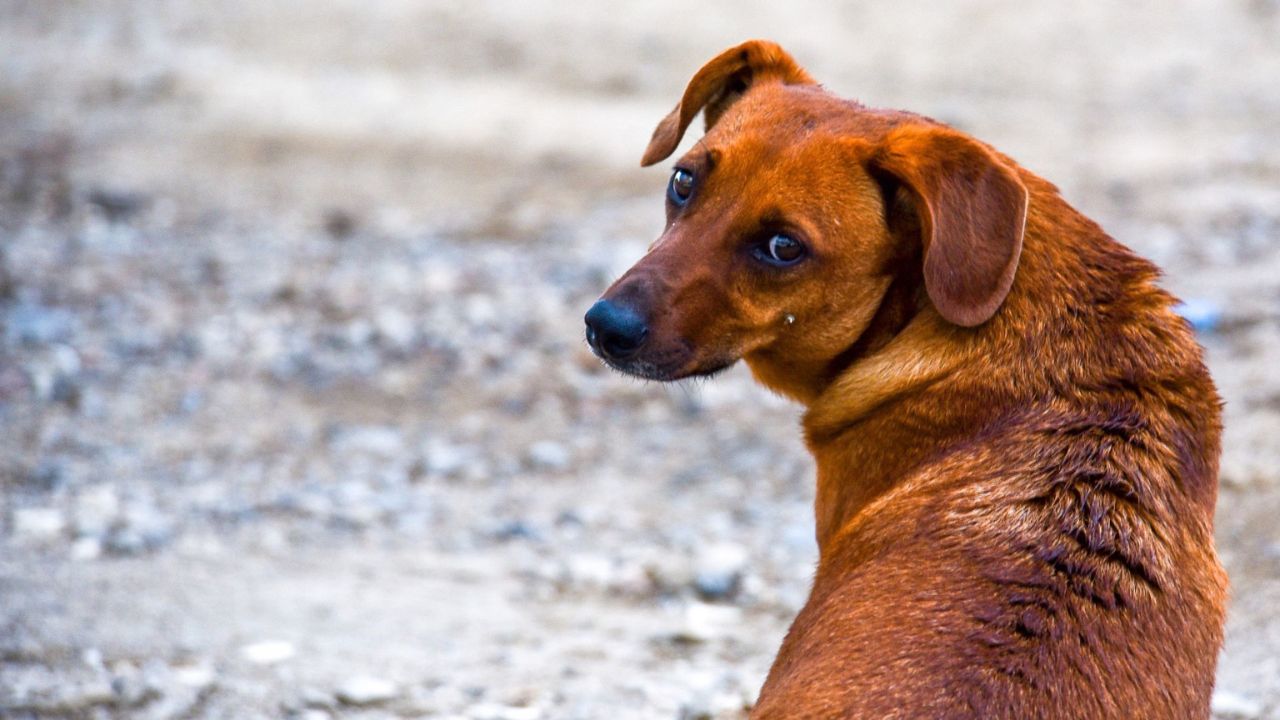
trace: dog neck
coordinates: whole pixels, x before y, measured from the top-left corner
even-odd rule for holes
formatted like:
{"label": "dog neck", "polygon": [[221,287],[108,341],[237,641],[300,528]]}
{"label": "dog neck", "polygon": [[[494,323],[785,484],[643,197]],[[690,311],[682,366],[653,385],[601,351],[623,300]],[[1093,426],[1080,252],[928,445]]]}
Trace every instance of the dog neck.
{"label": "dog neck", "polygon": [[822,442],[857,424],[880,408],[896,399],[928,386],[968,360],[972,354],[964,343],[957,343],[953,338],[957,333],[934,312],[919,314],[897,335],[877,351],[850,364],[809,404],[804,419],[805,434],[813,442]]}
{"label": "dog neck", "polygon": [[[824,547],[832,536],[873,499],[882,494],[933,448],[920,447],[920,443],[939,444],[947,440],[946,426],[962,429],[971,425],[962,418],[939,418],[936,405],[921,398],[930,388],[945,382],[960,366],[971,363],[977,351],[973,343],[963,341],[962,334],[932,311],[920,313],[881,348],[849,365],[808,406],[803,422],[806,442],[817,463],[818,483],[815,511],[819,547]],[[932,428],[926,432],[917,425],[926,421]]]}

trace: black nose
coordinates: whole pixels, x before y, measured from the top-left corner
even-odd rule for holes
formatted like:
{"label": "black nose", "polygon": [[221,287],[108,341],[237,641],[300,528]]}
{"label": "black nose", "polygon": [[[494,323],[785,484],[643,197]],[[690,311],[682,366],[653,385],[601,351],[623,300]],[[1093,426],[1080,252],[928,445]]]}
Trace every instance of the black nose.
{"label": "black nose", "polygon": [[624,360],[636,354],[642,346],[648,334],[648,329],[643,318],[632,308],[601,299],[590,308],[585,317],[587,341],[596,353],[607,359],[614,360]]}

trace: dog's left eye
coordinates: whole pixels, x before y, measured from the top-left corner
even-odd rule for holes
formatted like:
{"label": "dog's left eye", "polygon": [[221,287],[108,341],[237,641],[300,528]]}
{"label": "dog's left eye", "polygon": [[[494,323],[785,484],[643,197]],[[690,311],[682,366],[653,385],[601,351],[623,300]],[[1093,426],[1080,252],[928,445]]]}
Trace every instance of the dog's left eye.
{"label": "dog's left eye", "polygon": [[767,242],[756,249],[756,256],[765,262],[780,267],[793,265],[804,257],[805,249],[803,244],[790,236],[782,234],[776,234],[769,238]]}
{"label": "dog's left eye", "polygon": [[676,168],[673,173],[670,180],[668,190],[668,196],[672,203],[678,206],[684,206],[688,201],[693,191],[694,178],[692,173],[680,168]]}

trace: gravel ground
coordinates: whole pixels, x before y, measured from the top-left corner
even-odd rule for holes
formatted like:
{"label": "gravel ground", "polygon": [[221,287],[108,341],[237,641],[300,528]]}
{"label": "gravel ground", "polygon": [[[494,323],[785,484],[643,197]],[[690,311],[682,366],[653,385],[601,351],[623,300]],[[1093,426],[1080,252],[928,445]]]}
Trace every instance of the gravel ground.
{"label": "gravel ground", "polygon": [[1168,271],[1166,285],[1187,299],[1227,405],[1218,537],[1234,590],[1215,706],[1219,718],[1280,718],[1280,293],[1280,5],[1266,0],[1126,4],[974,2],[943,12],[925,1],[861,6],[698,4],[412,3],[97,0],[92,3],[0,0],[0,420],[0,716],[90,718],[738,718],[752,699],[813,571],[812,465],[799,440],[797,408],[755,387],[741,367],[707,383],[659,386],[606,373],[581,342],[581,312],[660,232],[663,171],[634,168],[650,132],[702,60],[747,36],[773,36],[837,92],[933,114],[985,138],[1059,184],[1073,202]]}

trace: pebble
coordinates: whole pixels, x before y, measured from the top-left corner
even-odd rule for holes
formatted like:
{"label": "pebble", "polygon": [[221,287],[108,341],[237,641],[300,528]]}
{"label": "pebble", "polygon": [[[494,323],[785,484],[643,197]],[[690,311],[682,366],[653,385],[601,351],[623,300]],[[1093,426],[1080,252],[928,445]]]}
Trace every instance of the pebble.
{"label": "pebble", "polygon": [[569,466],[571,459],[570,451],[563,445],[556,442],[546,440],[533,443],[528,449],[527,458],[533,467],[551,470],[564,470]]}
{"label": "pebble", "polygon": [[817,556],[817,547],[814,528],[810,519],[807,516],[804,522],[790,523],[782,530],[782,540],[787,549],[799,557],[808,558]]}
{"label": "pebble", "polygon": [[410,348],[415,338],[417,329],[413,320],[408,314],[393,308],[384,308],[377,313],[374,320],[374,325],[379,338],[391,348],[399,350],[406,350]]}
{"label": "pebble", "polygon": [[266,640],[245,645],[240,648],[240,655],[248,662],[258,665],[267,665],[276,664],[292,658],[296,655],[296,648],[291,642],[280,640]]}
{"label": "pebble", "polygon": [[650,581],[658,592],[669,594],[679,594],[695,584],[695,572],[691,562],[686,556],[672,552],[665,552],[657,555],[647,560],[644,565],[644,569]]}
{"label": "pebble", "polygon": [[80,655],[80,661],[86,666],[96,671],[101,671],[104,667],[104,657],[102,652],[99,648],[90,647],[83,650]]}
{"label": "pebble", "polygon": [[371,487],[363,482],[351,480],[337,484],[332,490],[333,502],[333,519],[358,528],[366,527],[376,522],[384,514],[377,504],[375,495]]}
{"label": "pebble", "polygon": [[135,668],[126,666],[116,670],[116,674],[111,681],[111,685],[116,695],[116,704],[131,708],[137,707],[150,702],[160,696],[160,692],[152,678],[146,673],[138,672]]}
{"label": "pebble", "polygon": [[172,527],[166,519],[148,510],[140,510],[129,514],[127,519],[112,529],[108,534],[103,545],[109,552],[119,555],[135,555],[159,549],[168,543],[173,537]]}
{"label": "pebble", "polygon": [[535,527],[523,519],[514,519],[498,525],[491,534],[494,539],[503,542],[515,540],[539,540],[541,535]]}
{"label": "pebble", "polygon": [[86,199],[88,203],[101,211],[108,221],[115,223],[127,221],[148,205],[151,200],[145,194],[111,189],[98,188],[89,192]]}
{"label": "pebble", "polygon": [[325,709],[329,708],[333,705],[335,700],[334,696],[330,693],[312,686],[309,686],[302,689],[299,699],[302,707],[321,709]]}
{"label": "pebble", "polygon": [[73,333],[73,315],[65,309],[54,308],[31,302],[20,302],[7,310],[4,321],[6,342],[10,344],[30,343],[35,344],[47,344],[69,340]]}
{"label": "pebble", "polygon": [[348,428],[341,431],[334,442],[335,450],[344,453],[361,453],[383,458],[395,458],[404,452],[404,442],[401,432],[395,428],[382,426],[361,426]]}
{"label": "pebble", "polygon": [[72,560],[79,561],[89,561],[97,559],[102,556],[103,548],[102,543],[98,538],[92,537],[82,537],[77,539],[73,542],[69,552],[69,556]]}
{"label": "pebble", "polygon": [[543,717],[543,713],[539,708],[530,706],[512,706],[487,703],[470,706],[468,716],[474,720],[538,720]]}
{"label": "pebble", "polygon": [[42,708],[51,713],[80,713],[97,706],[115,705],[120,701],[115,688],[105,679],[96,679],[90,681],[74,684],[64,689],[50,702]]}
{"label": "pebble", "polygon": [[147,720],[178,720],[191,717],[200,702],[206,688],[202,687],[178,687],[146,705],[142,712],[136,713],[137,717]]}
{"label": "pebble", "polygon": [[569,558],[566,564],[565,572],[570,584],[580,589],[588,589],[601,590],[608,588],[615,578],[614,565],[609,557],[596,554],[578,554]]}
{"label": "pebble", "polygon": [[46,357],[34,361],[26,367],[36,396],[44,401],[64,403],[72,407],[77,407],[83,391],[82,382],[80,377],[81,363],[79,355],[73,348],[64,344],[54,344]]}
{"label": "pebble", "polygon": [[694,587],[704,599],[723,600],[735,595],[741,587],[743,575],[749,556],[744,547],[730,543],[715,543],[705,547],[698,553],[694,566]]}
{"label": "pebble", "polygon": [[1223,318],[1223,310],[1217,303],[1211,300],[1202,298],[1189,298],[1175,306],[1174,310],[1190,323],[1197,332],[1206,333],[1211,333],[1217,329]]}
{"label": "pebble", "polygon": [[200,689],[210,686],[214,681],[216,676],[213,667],[208,664],[201,663],[197,664],[180,665],[173,668],[173,678],[181,686]]}
{"label": "pebble", "polygon": [[120,501],[115,489],[108,485],[96,485],[84,489],[76,497],[73,515],[74,530],[78,535],[100,537],[106,534],[110,528],[116,521],[120,513]]}
{"label": "pebble", "polygon": [[346,704],[356,706],[368,706],[384,703],[394,699],[399,695],[399,689],[396,684],[388,680],[366,675],[358,675],[350,678],[342,683],[335,692],[335,697],[340,701]]}
{"label": "pebble", "polygon": [[686,606],[681,627],[673,636],[676,641],[698,643],[714,640],[734,631],[742,625],[742,611],[735,606],[715,605],[695,601]]}
{"label": "pebble", "polygon": [[429,475],[442,478],[452,477],[462,473],[476,454],[475,449],[469,446],[452,444],[447,442],[437,441],[427,443],[425,450],[424,467]]}
{"label": "pebble", "polygon": [[737,717],[748,705],[748,698],[744,696],[740,679],[732,675],[727,675],[718,677],[710,673],[696,672],[689,675],[686,679],[690,686],[688,693],[680,706],[677,716],[680,720],[708,720],[719,717]]}
{"label": "pebble", "polygon": [[1214,715],[1226,718],[1249,720],[1262,717],[1263,707],[1261,703],[1243,694],[1219,687],[1213,693],[1211,701],[1211,709]]}
{"label": "pebble", "polygon": [[54,508],[40,507],[36,508],[23,508],[15,509],[12,514],[12,532],[16,539],[27,542],[40,543],[51,541],[61,536],[66,527],[65,517],[60,509]]}

